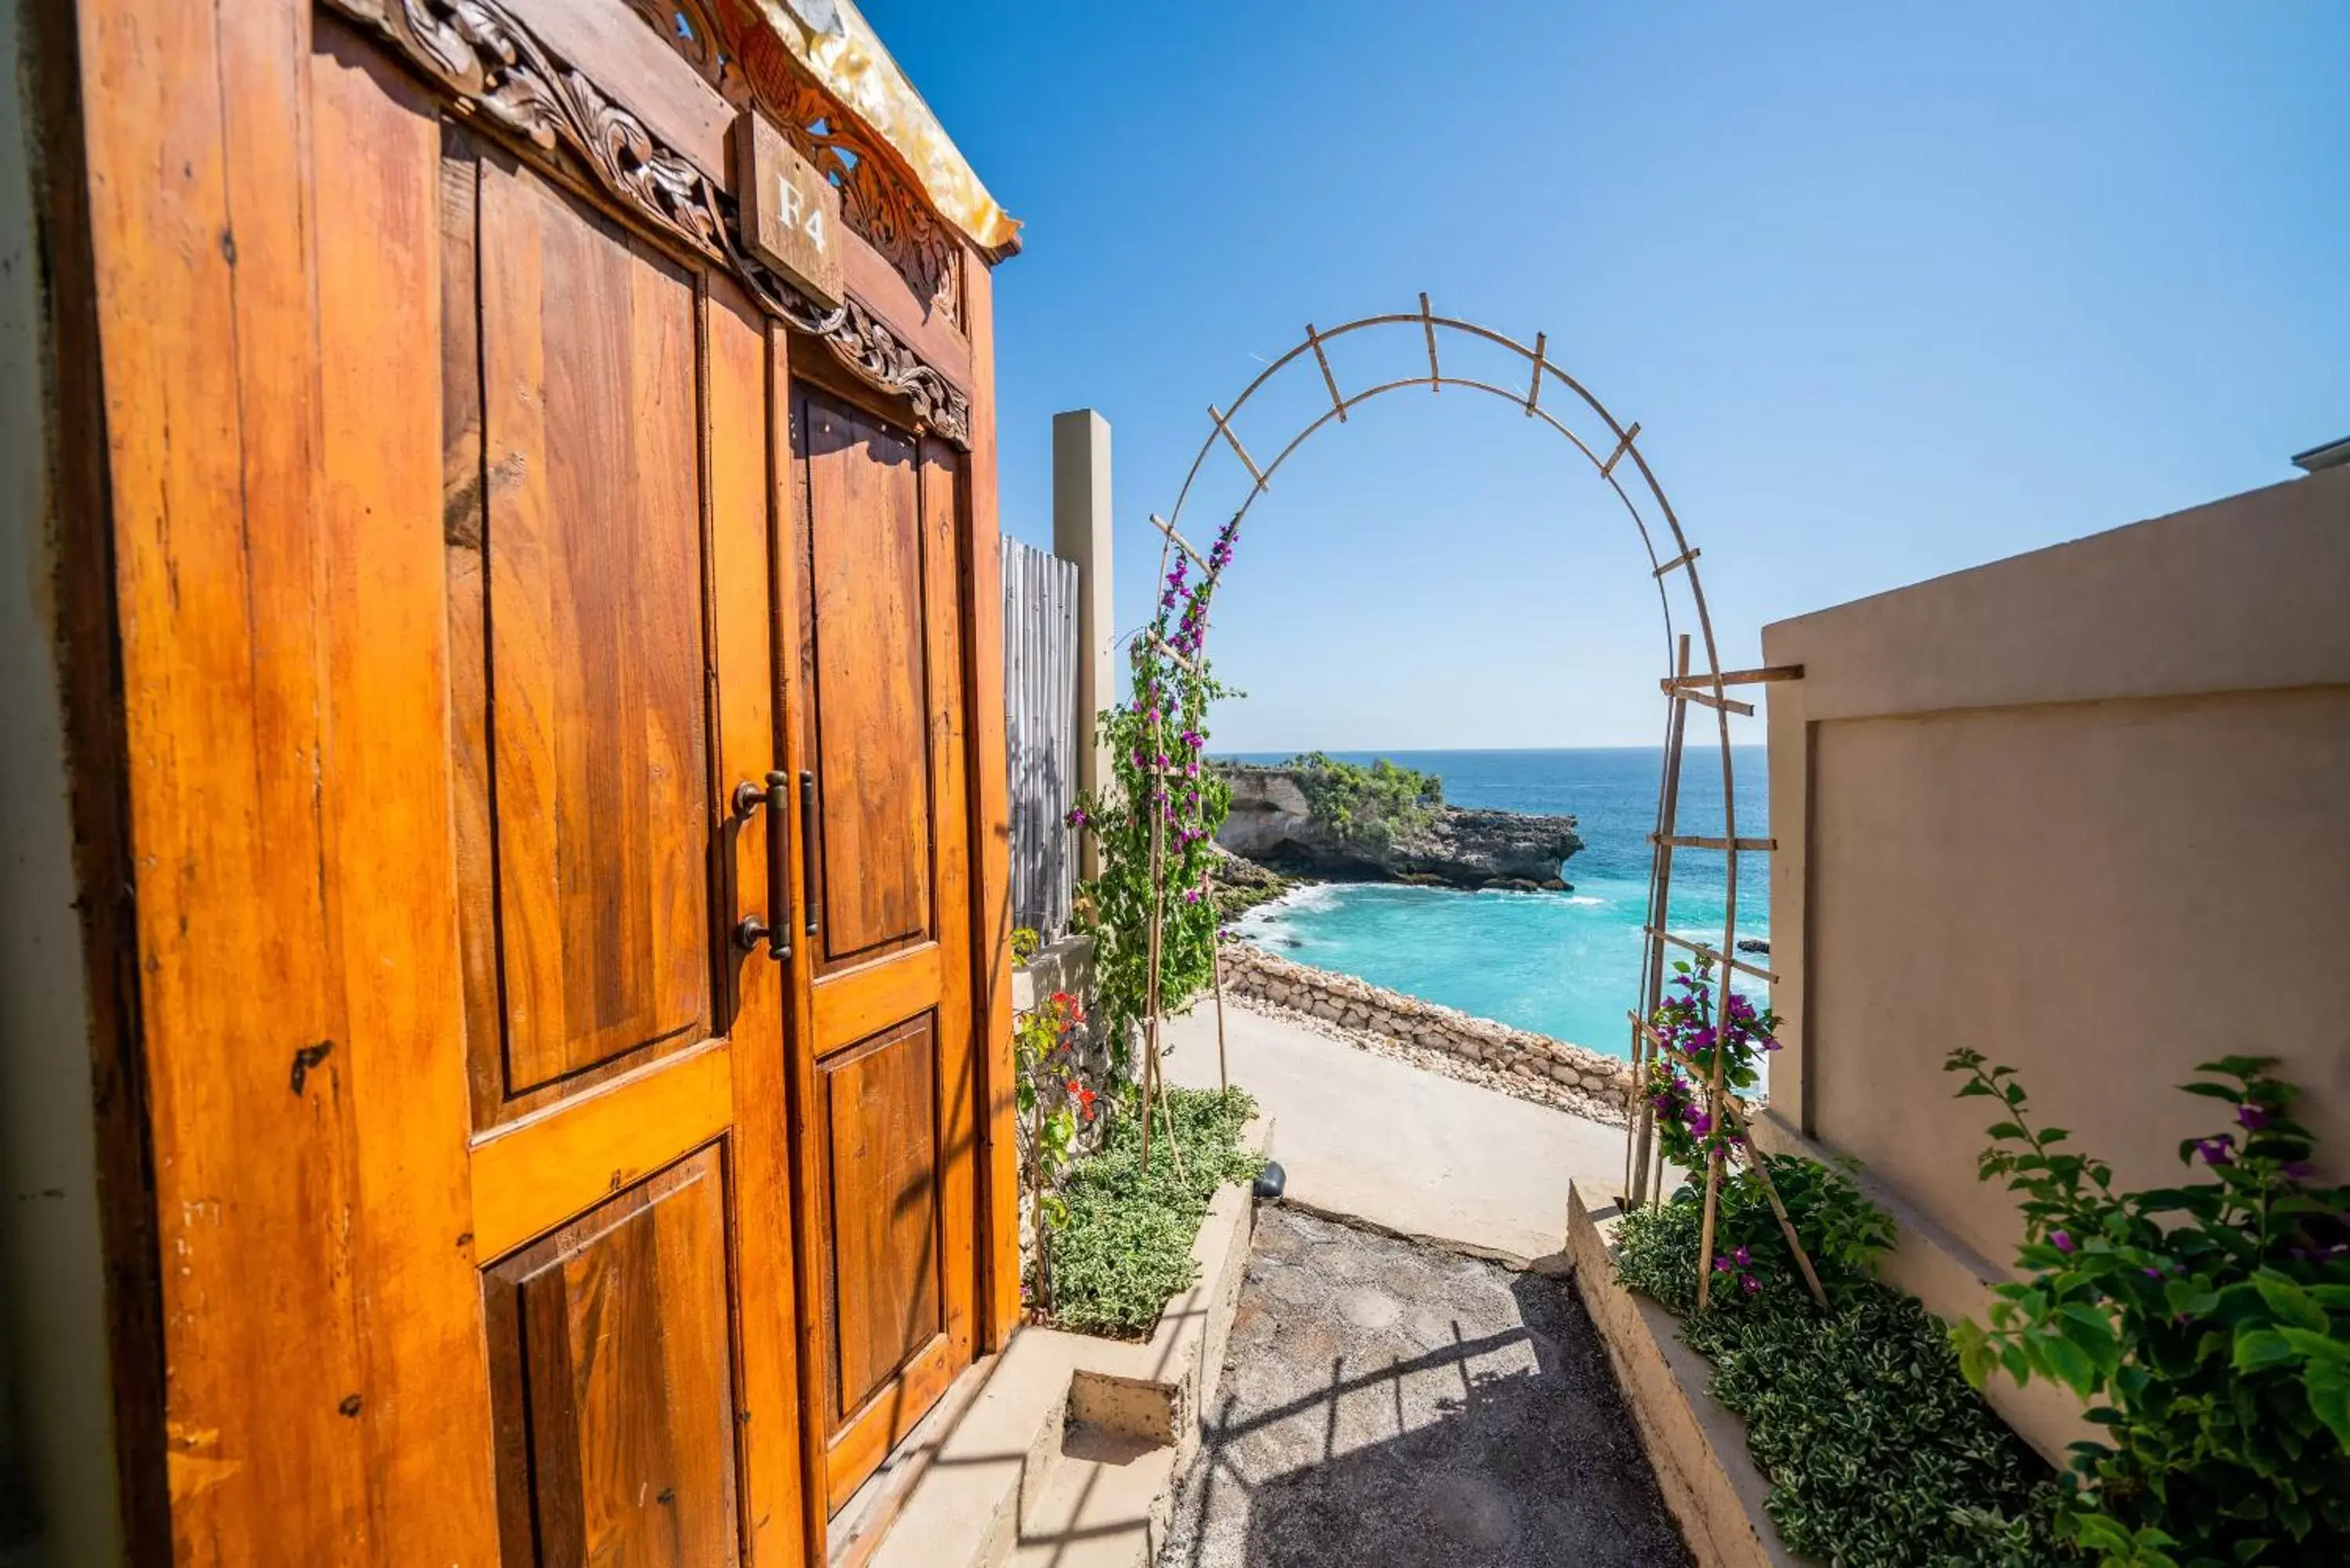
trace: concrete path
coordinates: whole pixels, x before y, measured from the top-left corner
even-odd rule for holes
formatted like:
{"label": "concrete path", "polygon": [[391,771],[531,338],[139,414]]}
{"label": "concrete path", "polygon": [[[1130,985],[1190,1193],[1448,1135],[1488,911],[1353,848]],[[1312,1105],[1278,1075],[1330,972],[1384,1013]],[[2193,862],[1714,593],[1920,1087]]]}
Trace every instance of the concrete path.
{"label": "concrete path", "polygon": [[[1565,1258],[1568,1182],[1580,1178],[1589,1190],[1612,1192],[1620,1186],[1625,1147],[1622,1130],[1440,1075],[1342,1044],[1278,1017],[1227,1007],[1227,1048],[1232,1078],[1253,1094],[1274,1124],[1273,1155],[1286,1169],[1289,1198],[1308,1208],[1503,1260],[1519,1266]],[[1179,1085],[1212,1087],[1219,1081],[1213,1007],[1206,1002],[1164,1026],[1167,1078]]]}
{"label": "concrete path", "polygon": [[1181,1480],[1161,1568],[1687,1568],[1690,1562],[1618,1393],[1603,1344],[1568,1283],[1324,1220],[1280,1204],[1263,1209],[1201,1449]]}

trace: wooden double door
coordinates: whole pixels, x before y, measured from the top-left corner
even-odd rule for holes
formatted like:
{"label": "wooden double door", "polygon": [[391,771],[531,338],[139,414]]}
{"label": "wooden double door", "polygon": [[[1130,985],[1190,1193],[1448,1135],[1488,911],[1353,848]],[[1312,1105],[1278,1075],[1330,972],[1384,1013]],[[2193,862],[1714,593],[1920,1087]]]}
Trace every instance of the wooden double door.
{"label": "wooden double door", "polygon": [[[151,7],[137,33],[93,34],[90,81],[138,82],[157,60],[253,96],[214,103],[231,129],[191,142],[185,180],[95,187],[94,233],[148,238],[98,263],[99,292],[169,291],[164,326],[108,340],[125,703],[130,815],[157,1284],[161,1495],[125,1459],[131,1532],[184,1563],[797,1564],[823,1524],[980,1349],[983,1059],[974,1003],[972,585],[972,457],[856,385],[817,345],[760,311],[732,275],[660,241],[581,179],[473,128],[367,32],[322,14],[294,32]],[[93,110],[93,164],[151,131],[137,103]],[[278,111],[306,161],[281,165],[255,126]]]}
{"label": "wooden double door", "polygon": [[[808,1485],[834,1511],[974,1358],[978,1054],[974,1048],[961,588],[961,456],[836,392],[791,377],[789,342],[723,279],[695,276],[548,180],[451,130],[442,167],[444,432],[460,922],[476,1127],[495,1160],[550,1168],[521,1179],[547,1200],[495,1234],[486,1275],[494,1401],[516,1446],[499,1476],[505,1539],[538,1541],[536,1562],[733,1562],[737,1440],[779,1465],[799,1438],[816,1449]],[[583,1104],[650,1129],[670,1122],[691,1152],[643,1175],[607,1173],[598,1150],[543,1135]],[[732,1106],[691,1102],[723,1054]],[[596,1185],[612,1193],[551,1231],[540,1223]],[[796,1358],[807,1420],[793,1434],[785,1364]],[[738,1423],[736,1385],[775,1418]]]}

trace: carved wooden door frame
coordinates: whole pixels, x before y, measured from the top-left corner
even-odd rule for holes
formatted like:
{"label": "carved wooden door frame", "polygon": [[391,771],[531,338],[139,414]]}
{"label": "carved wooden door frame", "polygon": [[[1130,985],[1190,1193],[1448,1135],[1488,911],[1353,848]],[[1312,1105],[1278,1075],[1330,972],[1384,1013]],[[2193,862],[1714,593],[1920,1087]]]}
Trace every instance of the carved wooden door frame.
{"label": "carved wooden door frame", "polygon": [[[723,145],[732,110],[619,0],[82,0],[33,28],[47,151],[39,203],[52,254],[49,351],[57,377],[60,644],[65,665],[99,1101],[120,1495],[133,1562],[172,1562],[172,1514],[205,1489],[233,1483],[253,1499],[239,1518],[347,1521],[348,1562],[400,1561],[402,1525],[425,1523],[446,1493],[418,1425],[400,1461],[355,1442],[354,1394],[286,1407],[262,1452],[217,1459],[196,1433],[167,1429],[165,1341],[179,1299],[155,1202],[149,1075],[169,1001],[157,988],[156,928],[140,908],[167,887],[203,888],[207,908],[244,908],[240,921],[184,932],[204,961],[172,979],[261,1018],[279,989],[393,941],[421,964],[433,940],[382,910],[342,932],[338,954],[307,959],[269,900],[298,888],[299,816],[259,802],[185,800],[153,744],[199,737],[236,693],[124,690],[123,617],[141,609],[147,664],[227,630],[224,583],[160,582],[161,528],[211,538],[251,507],[297,517],[341,477],[327,458],[369,448],[348,404],[321,405],[322,358],[353,348],[306,337],[305,281],[317,276],[356,312],[359,289],[432,286],[400,275],[396,255],[338,277],[317,247],[315,190],[340,171],[309,167],[313,5],[370,27],[455,117],[741,286],[764,313],[903,410],[907,423],[965,448],[969,499],[960,597],[968,709],[974,1012],[983,1061],[980,1349],[1001,1348],[1019,1318],[1010,1032],[1009,921],[991,297],[986,265],[963,265],[960,317],[950,331],[925,318],[897,269],[861,240],[851,253],[847,304],[820,313],[742,252]],[[411,1191],[395,1125],[374,1130],[376,1155],[324,1141],[265,1222],[283,1232],[359,1225],[375,1203],[463,1204],[463,1193]],[[370,1334],[369,1313],[399,1309],[360,1295],[317,1317],[278,1371],[340,1366],[423,1400],[442,1370]],[[316,637],[365,581],[301,585],[300,573],[279,579],[269,634]],[[130,827],[140,797],[204,830],[181,860],[134,857]],[[313,1052],[312,1074],[345,1072],[354,1049]],[[200,1220],[235,1231],[248,1211],[227,1201]],[[265,1537],[220,1542],[229,1553],[267,1552]],[[438,410],[377,410],[390,421],[439,418]],[[281,1154],[255,1147],[256,1167],[274,1169]]]}

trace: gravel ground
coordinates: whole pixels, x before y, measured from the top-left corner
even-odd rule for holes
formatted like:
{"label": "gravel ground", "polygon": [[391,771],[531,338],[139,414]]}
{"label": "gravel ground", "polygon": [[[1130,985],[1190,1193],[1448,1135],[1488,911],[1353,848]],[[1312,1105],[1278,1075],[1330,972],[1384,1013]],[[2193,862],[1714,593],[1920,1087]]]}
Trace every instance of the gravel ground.
{"label": "gravel ground", "polygon": [[1426,1070],[1607,1125],[1623,1127],[1626,1119],[1621,1106],[1549,1079],[1511,1073],[1447,1052],[1400,1042],[1367,1030],[1353,1028],[1259,998],[1228,994],[1224,1005],[1282,1019],[1314,1033]]}
{"label": "gravel ground", "polygon": [[1659,1495],[1596,1332],[1566,1280],[1526,1273],[1272,1206],[1262,1214],[1207,1438],[1180,1488],[1161,1568],[1680,1568],[1690,1562]]}

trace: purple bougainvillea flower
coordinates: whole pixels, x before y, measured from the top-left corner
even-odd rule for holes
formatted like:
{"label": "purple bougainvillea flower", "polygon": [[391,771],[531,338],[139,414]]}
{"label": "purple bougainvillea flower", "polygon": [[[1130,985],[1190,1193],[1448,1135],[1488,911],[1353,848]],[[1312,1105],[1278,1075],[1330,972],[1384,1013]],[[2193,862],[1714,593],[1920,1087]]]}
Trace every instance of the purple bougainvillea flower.
{"label": "purple bougainvillea flower", "polygon": [[2258,1130],[2266,1127],[2272,1119],[2269,1111],[2256,1105],[2245,1104],[2239,1106],[2236,1118],[2241,1127],[2248,1130]]}
{"label": "purple bougainvillea flower", "polygon": [[1726,1255],[1716,1256],[1712,1265],[1715,1271],[1726,1272],[1730,1272],[1734,1266],[1730,1257]]}
{"label": "purple bougainvillea flower", "polygon": [[2201,1140],[2197,1143],[2197,1150],[2209,1165],[2215,1167],[2230,1164],[2233,1162],[2232,1135],[2223,1135],[2220,1137]]}
{"label": "purple bougainvillea flower", "polygon": [[2293,1160],[2284,1163],[2281,1170],[2288,1179],[2298,1182],[2309,1180],[2314,1173],[2314,1169],[2310,1162],[2303,1160]]}
{"label": "purple bougainvillea flower", "polygon": [[1200,893],[1197,888],[1187,889],[1185,895],[1186,903],[1196,904],[1200,901]]}
{"label": "purple bougainvillea flower", "polygon": [[1758,1293],[1762,1283],[1756,1276],[1749,1273],[1741,1276],[1741,1287],[1749,1295]]}
{"label": "purple bougainvillea flower", "polygon": [[1083,826],[1089,821],[1088,815],[1081,805],[1071,809],[1066,815],[1065,820],[1069,826]]}
{"label": "purple bougainvillea flower", "polygon": [[2159,1280],[2163,1277],[2161,1270],[2157,1267],[2148,1266],[2142,1269],[2142,1272],[2150,1279]]}
{"label": "purple bougainvillea flower", "polygon": [[1752,1265],[1751,1250],[1746,1246],[1742,1245],[1735,1250],[1731,1255],[1742,1268]]}
{"label": "purple bougainvillea flower", "polygon": [[2069,1254],[2076,1250],[2076,1243],[2067,1231],[2060,1229],[2051,1232],[2049,1238],[2050,1243],[2060,1252]]}

